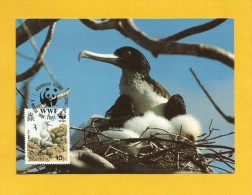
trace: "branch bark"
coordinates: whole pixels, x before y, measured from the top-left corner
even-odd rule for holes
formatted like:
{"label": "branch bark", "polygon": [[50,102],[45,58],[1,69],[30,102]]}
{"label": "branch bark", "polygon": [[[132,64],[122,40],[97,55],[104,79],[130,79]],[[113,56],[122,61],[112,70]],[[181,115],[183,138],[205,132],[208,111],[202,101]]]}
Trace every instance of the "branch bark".
{"label": "branch bark", "polygon": [[[24,22],[24,23],[28,28],[30,31],[32,36],[36,35],[38,33],[48,26],[52,24],[58,20],[59,19],[29,19]],[[30,38],[27,33],[24,27],[24,25],[20,25],[16,30],[16,47],[18,47],[22,44],[26,42],[26,41],[30,39]]]}
{"label": "branch bark", "polygon": [[[20,94],[23,99],[23,103],[25,107],[25,108],[29,108],[27,101],[27,96],[26,98],[27,94],[25,96],[20,89],[16,86],[16,89],[19,94]],[[26,85],[27,85],[27,84],[26,83]]]}
{"label": "branch bark", "polygon": [[215,102],[210,95],[201,82],[196,74],[191,67],[190,70],[191,72],[195,78],[197,82],[200,86],[201,88],[204,92],[208,98],[215,108],[224,119],[228,122],[234,124],[234,117],[228,116],[225,114],[224,113]]}
{"label": "branch bark", "polygon": [[121,33],[122,35],[127,36],[124,32],[121,26],[121,24],[120,19],[112,19],[104,21],[99,21],[88,19],[80,19],[81,22],[88,27],[94,30],[104,30],[115,29]]}
{"label": "branch bark", "polygon": [[[192,55],[201,57],[205,57],[211,59],[217,60],[227,65],[231,68],[234,68],[234,57],[231,53],[220,48],[215,47],[203,44],[190,44],[180,43],[168,40],[153,38],[148,37],[145,33],[141,32],[135,25],[133,21],[134,20],[122,19],[121,21],[121,25],[125,35],[143,47],[150,51],[151,51],[154,56],[158,56],[160,54],[179,54]],[[176,39],[185,37],[186,36],[190,36],[188,32],[182,36],[181,34],[179,35],[175,35],[178,37]]]}
{"label": "branch bark", "polygon": [[[25,80],[31,77],[37,73],[44,64],[43,59],[44,56],[50,44],[55,27],[55,24],[57,23],[52,23],[49,29],[45,40],[40,50],[37,58],[34,63],[32,67],[25,71],[25,72],[21,74],[16,76],[16,82],[20,82]],[[25,26],[24,28],[26,28]],[[28,32],[27,34],[29,34]]]}
{"label": "branch bark", "polygon": [[221,24],[227,20],[228,19],[216,19],[207,23],[193,27],[190,28],[177,33],[161,40],[166,41],[177,41],[186,37],[196,34],[204,32],[216,27],[217,26]]}
{"label": "branch bark", "polygon": [[216,47],[203,44],[190,44],[184,43],[172,42],[165,45],[163,49],[162,47],[159,52],[161,54],[178,54],[191,55],[201,57],[203,57],[219,61],[225,64],[229,67],[233,69],[234,69],[234,55],[228,52],[223,49]]}
{"label": "branch bark", "polygon": [[85,25],[94,30],[101,30],[116,29],[117,25],[118,27],[119,20],[117,19],[112,19],[104,21],[100,21],[88,19],[80,19],[81,22]]}

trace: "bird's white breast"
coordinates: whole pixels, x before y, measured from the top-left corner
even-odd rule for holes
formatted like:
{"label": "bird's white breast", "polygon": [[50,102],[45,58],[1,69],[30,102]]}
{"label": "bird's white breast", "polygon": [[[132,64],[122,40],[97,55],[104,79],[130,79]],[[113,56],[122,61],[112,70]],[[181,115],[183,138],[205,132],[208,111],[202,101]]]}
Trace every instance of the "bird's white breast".
{"label": "bird's white breast", "polygon": [[123,72],[120,83],[120,94],[123,95],[127,95],[132,98],[135,108],[135,112],[138,113],[143,113],[149,110],[152,110],[155,114],[160,115],[164,115],[164,107],[168,100],[165,98],[159,95],[154,91],[153,86],[150,85],[145,81],[141,78],[141,75],[137,74],[134,75]]}

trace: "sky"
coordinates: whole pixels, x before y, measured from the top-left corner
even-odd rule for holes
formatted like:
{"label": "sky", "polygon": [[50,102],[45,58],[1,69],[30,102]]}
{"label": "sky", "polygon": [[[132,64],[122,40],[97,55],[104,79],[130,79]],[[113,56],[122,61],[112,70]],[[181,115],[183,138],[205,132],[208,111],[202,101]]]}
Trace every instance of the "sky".
{"label": "sky", "polygon": [[[50,45],[44,57],[45,61],[64,88],[71,88],[71,93],[69,94],[70,122],[72,126],[78,126],[94,114],[104,114],[111,106],[119,96],[119,82],[121,74],[121,70],[113,65],[88,59],[82,59],[79,63],[78,58],[79,51],[86,50],[99,53],[112,53],[118,48],[125,46],[131,46],[141,51],[147,58],[151,66],[150,76],[159,82],[167,89],[170,94],[181,94],[185,101],[187,108],[187,112],[193,115],[199,119],[203,128],[203,132],[207,132],[211,121],[213,119],[212,127],[220,129],[215,135],[225,134],[234,130],[234,125],[227,123],[214,108],[201,89],[188,69],[191,67],[196,73],[205,87],[219,106],[227,115],[234,116],[234,71],[222,63],[217,61],[198,57],[182,55],[161,55],[156,58],[152,56],[150,52],[138,45],[133,41],[125,37],[115,30],[95,31],[85,26],[78,20],[59,20],[56,25],[55,31]],[[210,21],[210,19],[139,19],[134,21],[138,28],[151,37],[163,38],[193,26],[203,24]],[[234,21],[231,18],[215,28],[208,31],[185,38],[179,41],[186,43],[201,43],[219,47],[228,51],[234,54]],[[42,68],[30,83],[30,90],[34,91],[39,84],[52,80],[44,68]],[[28,60],[17,54],[16,61],[16,71],[18,75],[30,67],[35,61]],[[17,51],[34,59],[38,56],[28,40],[27,42],[17,48]],[[34,37],[40,49],[46,36],[48,27]],[[220,138],[217,143],[230,146],[234,146],[234,139],[232,135],[228,137]],[[23,83],[18,83],[18,87],[22,87]],[[17,102],[20,103],[20,98],[18,95]],[[18,19],[16,26],[20,25]],[[75,139],[76,135],[71,136]]]}

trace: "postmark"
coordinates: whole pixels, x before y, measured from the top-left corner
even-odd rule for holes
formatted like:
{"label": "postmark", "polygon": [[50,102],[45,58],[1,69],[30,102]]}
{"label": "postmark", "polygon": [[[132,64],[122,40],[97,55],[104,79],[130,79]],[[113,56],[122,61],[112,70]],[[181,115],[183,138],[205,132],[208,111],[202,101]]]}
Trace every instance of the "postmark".
{"label": "postmark", "polygon": [[25,160],[26,164],[70,164],[69,140],[69,108],[39,108],[35,110],[33,109],[25,109],[25,146]]}
{"label": "postmark", "polygon": [[36,86],[36,87],[32,92],[30,101],[31,105],[32,108],[36,110],[36,108],[40,107],[47,107],[51,108],[58,107],[68,107],[68,96],[67,96],[70,91],[70,89],[69,88],[65,90],[60,84],[52,82],[45,82]]}

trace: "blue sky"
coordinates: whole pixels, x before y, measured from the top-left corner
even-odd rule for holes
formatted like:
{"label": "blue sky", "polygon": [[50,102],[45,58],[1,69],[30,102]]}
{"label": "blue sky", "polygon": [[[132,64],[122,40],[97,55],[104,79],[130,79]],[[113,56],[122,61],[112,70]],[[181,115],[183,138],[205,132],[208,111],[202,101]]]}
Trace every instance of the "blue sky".
{"label": "blue sky", "polygon": [[[82,59],[78,62],[78,55],[81,50],[87,50],[99,53],[112,53],[118,48],[124,46],[131,46],[136,48],[142,52],[151,64],[151,77],[159,82],[172,94],[180,93],[185,100],[187,107],[187,111],[197,117],[201,122],[204,132],[208,132],[208,129],[211,119],[213,119],[213,127],[221,129],[216,135],[227,133],[234,130],[234,126],[226,122],[215,110],[196,82],[189,70],[191,66],[197,74],[208,91],[225,113],[232,116],[234,115],[234,71],[225,65],[217,61],[197,57],[181,55],[161,55],[156,58],[153,57],[151,53],[114,30],[98,31],[91,30],[85,26],[78,20],[61,20],[57,22],[55,32],[50,46],[45,56],[45,61],[51,69],[64,88],[70,87],[72,90],[69,96],[70,118],[71,125],[77,126],[93,114],[104,114],[107,109],[112,105],[119,95],[119,81],[121,74],[121,70],[109,64],[86,59]],[[163,38],[190,27],[210,21],[209,19],[163,19],[155,20],[150,19],[146,20],[135,20],[137,27],[152,37]],[[233,53],[234,51],[234,21],[230,19],[226,21],[217,27],[209,31],[182,39],[181,42],[192,43],[202,43],[219,47]],[[32,91],[39,84],[51,80],[44,68],[42,68],[29,85]],[[17,74],[22,73],[34,63],[17,55]],[[21,52],[35,59],[36,55],[30,43],[27,42],[16,49]],[[34,37],[38,45],[41,46],[47,33],[47,28]],[[217,141],[224,145],[234,146],[233,136],[228,137],[221,138]],[[20,98],[16,99],[19,103]],[[21,87],[22,83],[17,85]],[[19,26],[18,20],[16,25]]]}

